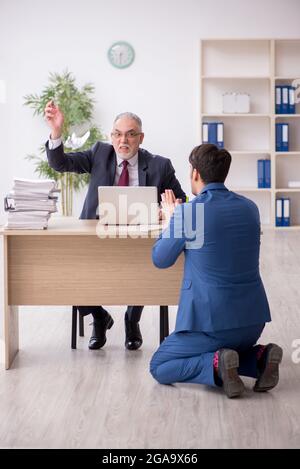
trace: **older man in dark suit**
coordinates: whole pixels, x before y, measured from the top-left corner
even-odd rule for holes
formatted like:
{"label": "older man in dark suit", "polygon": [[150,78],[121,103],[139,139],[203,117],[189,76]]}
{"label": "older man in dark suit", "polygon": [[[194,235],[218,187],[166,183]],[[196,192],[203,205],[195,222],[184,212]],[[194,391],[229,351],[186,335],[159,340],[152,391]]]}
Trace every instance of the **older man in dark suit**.
{"label": "older man in dark suit", "polygon": [[[58,172],[90,173],[91,177],[87,194],[80,219],[97,219],[98,195],[98,186],[126,185],[133,186],[157,186],[160,202],[160,194],[168,190],[172,190],[176,198],[185,201],[186,197],[175,175],[175,171],[169,159],[157,155],[153,155],[140,147],[144,138],[141,119],[137,115],[128,112],[118,115],[115,120],[111,134],[112,145],[98,141],[90,150],[65,154],[61,137],[64,117],[59,107],[50,100],[45,107],[45,117],[51,129],[51,134],[49,140],[46,144],[46,148],[49,165]],[[104,346],[106,339],[106,331],[112,327],[114,321],[108,312],[101,306],[82,306],[78,309],[82,315],[92,314],[94,319],[92,335],[89,342],[89,349],[98,349]],[[142,337],[139,324],[143,306],[128,306],[125,315],[125,347],[130,350],[137,350],[142,344]]]}

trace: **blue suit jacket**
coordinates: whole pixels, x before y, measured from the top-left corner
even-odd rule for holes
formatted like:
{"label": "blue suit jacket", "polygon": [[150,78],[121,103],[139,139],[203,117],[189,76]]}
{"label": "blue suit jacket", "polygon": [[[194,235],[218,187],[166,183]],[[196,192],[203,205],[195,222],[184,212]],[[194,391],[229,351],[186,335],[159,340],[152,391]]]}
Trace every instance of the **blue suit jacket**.
{"label": "blue suit jacket", "polygon": [[[260,225],[259,213],[256,204],[244,197],[227,190],[223,183],[211,183],[206,186],[197,197],[190,202],[177,207],[169,225],[170,233],[167,229],[154,244],[152,255],[154,264],[161,269],[172,266],[183,251],[185,258],[184,274],[178,310],[175,331],[204,331],[208,332],[246,327],[252,325],[265,323],[271,320],[267,298],[259,271]],[[200,209],[198,215],[199,222],[193,236],[186,227],[190,222],[189,212],[193,214],[193,224],[198,209]],[[201,223],[201,213],[203,213],[204,223]],[[204,242],[201,248],[201,236]]]}
{"label": "blue suit jacket", "polygon": [[[64,153],[63,144],[54,150],[49,150],[48,141],[46,145],[47,156],[50,167],[59,172],[90,173],[91,175],[88,191],[80,218],[83,219],[95,219],[98,205],[98,186],[110,186],[114,185],[115,174],[116,170],[116,155],[113,146],[99,141],[88,151]],[[143,149],[139,149],[138,156],[138,164],[139,186],[156,186],[158,189],[158,197],[160,202],[160,194],[167,189],[172,189],[176,197],[185,201],[186,197],[175,175],[175,171],[170,160],[161,156],[154,155]]]}

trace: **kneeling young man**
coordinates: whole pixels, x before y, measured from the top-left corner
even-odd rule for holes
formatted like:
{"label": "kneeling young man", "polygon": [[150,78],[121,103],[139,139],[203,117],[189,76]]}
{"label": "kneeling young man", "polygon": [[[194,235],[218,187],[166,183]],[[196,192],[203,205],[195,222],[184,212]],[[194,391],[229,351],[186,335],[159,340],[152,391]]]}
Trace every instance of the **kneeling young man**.
{"label": "kneeling young man", "polygon": [[211,144],[204,144],[194,148],[189,158],[191,169],[191,187],[195,197],[191,202],[180,205],[176,201],[172,191],[165,191],[164,207],[170,215],[169,225],[154,245],[152,254],[153,262],[157,268],[167,268],[173,265],[182,252],[185,257],[184,274],[176,322],[175,331],[165,339],[152,358],[150,365],[150,373],[161,385],[179,382],[196,383],[222,387],[229,398],[243,394],[244,385],[240,375],[256,378],[254,391],[267,391],[275,387],[279,379],[279,364],[282,359],[282,350],[277,344],[255,345],[267,322],[271,321],[269,306],[259,270],[260,228],[259,211],[254,202],[227,189],[224,184],[231,164],[230,152]]}

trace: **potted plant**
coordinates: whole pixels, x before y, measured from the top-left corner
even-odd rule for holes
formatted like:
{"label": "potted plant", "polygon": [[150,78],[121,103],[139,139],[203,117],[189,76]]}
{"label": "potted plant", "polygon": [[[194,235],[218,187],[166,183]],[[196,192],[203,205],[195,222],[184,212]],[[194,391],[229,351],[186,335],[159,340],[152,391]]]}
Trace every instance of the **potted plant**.
{"label": "potted plant", "polygon": [[[53,99],[62,111],[65,116],[62,137],[66,153],[73,151],[82,151],[88,149],[96,142],[100,140],[104,140],[104,136],[101,131],[92,121],[93,110],[95,101],[92,97],[95,87],[91,84],[86,84],[80,89],[76,86],[74,77],[70,72],[66,71],[61,74],[50,73],[49,78],[49,84],[43,90],[40,95],[36,94],[29,94],[24,97],[24,104],[34,109],[34,115],[44,115],[44,109],[48,101]],[[40,177],[55,179],[58,183],[61,193],[61,202],[62,214],[65,216],[71,216],[73,207],[73,192],[79,190],[89,183],[90,174],[59,173],[52,169],[48,164],[45,154],[45,149],[44,145],[39,148],[40,156],[34,155],[28,155],[26,159],[34,161],[36,167],[35,171]],[[75,137],[83,132],[83,137]]]}

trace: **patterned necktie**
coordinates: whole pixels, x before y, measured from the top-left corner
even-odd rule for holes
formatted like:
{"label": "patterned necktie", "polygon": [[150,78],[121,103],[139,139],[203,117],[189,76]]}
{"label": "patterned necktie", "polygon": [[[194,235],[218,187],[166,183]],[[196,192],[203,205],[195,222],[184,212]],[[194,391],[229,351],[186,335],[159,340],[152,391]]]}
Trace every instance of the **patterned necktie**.
{"label": "patterned necktie", "polygon": [[127,160],[123,160],[122,164],[123,166],[123,168],[119,179],[118,186],[129,186],[129,179],[128,164],[129,164]]}

